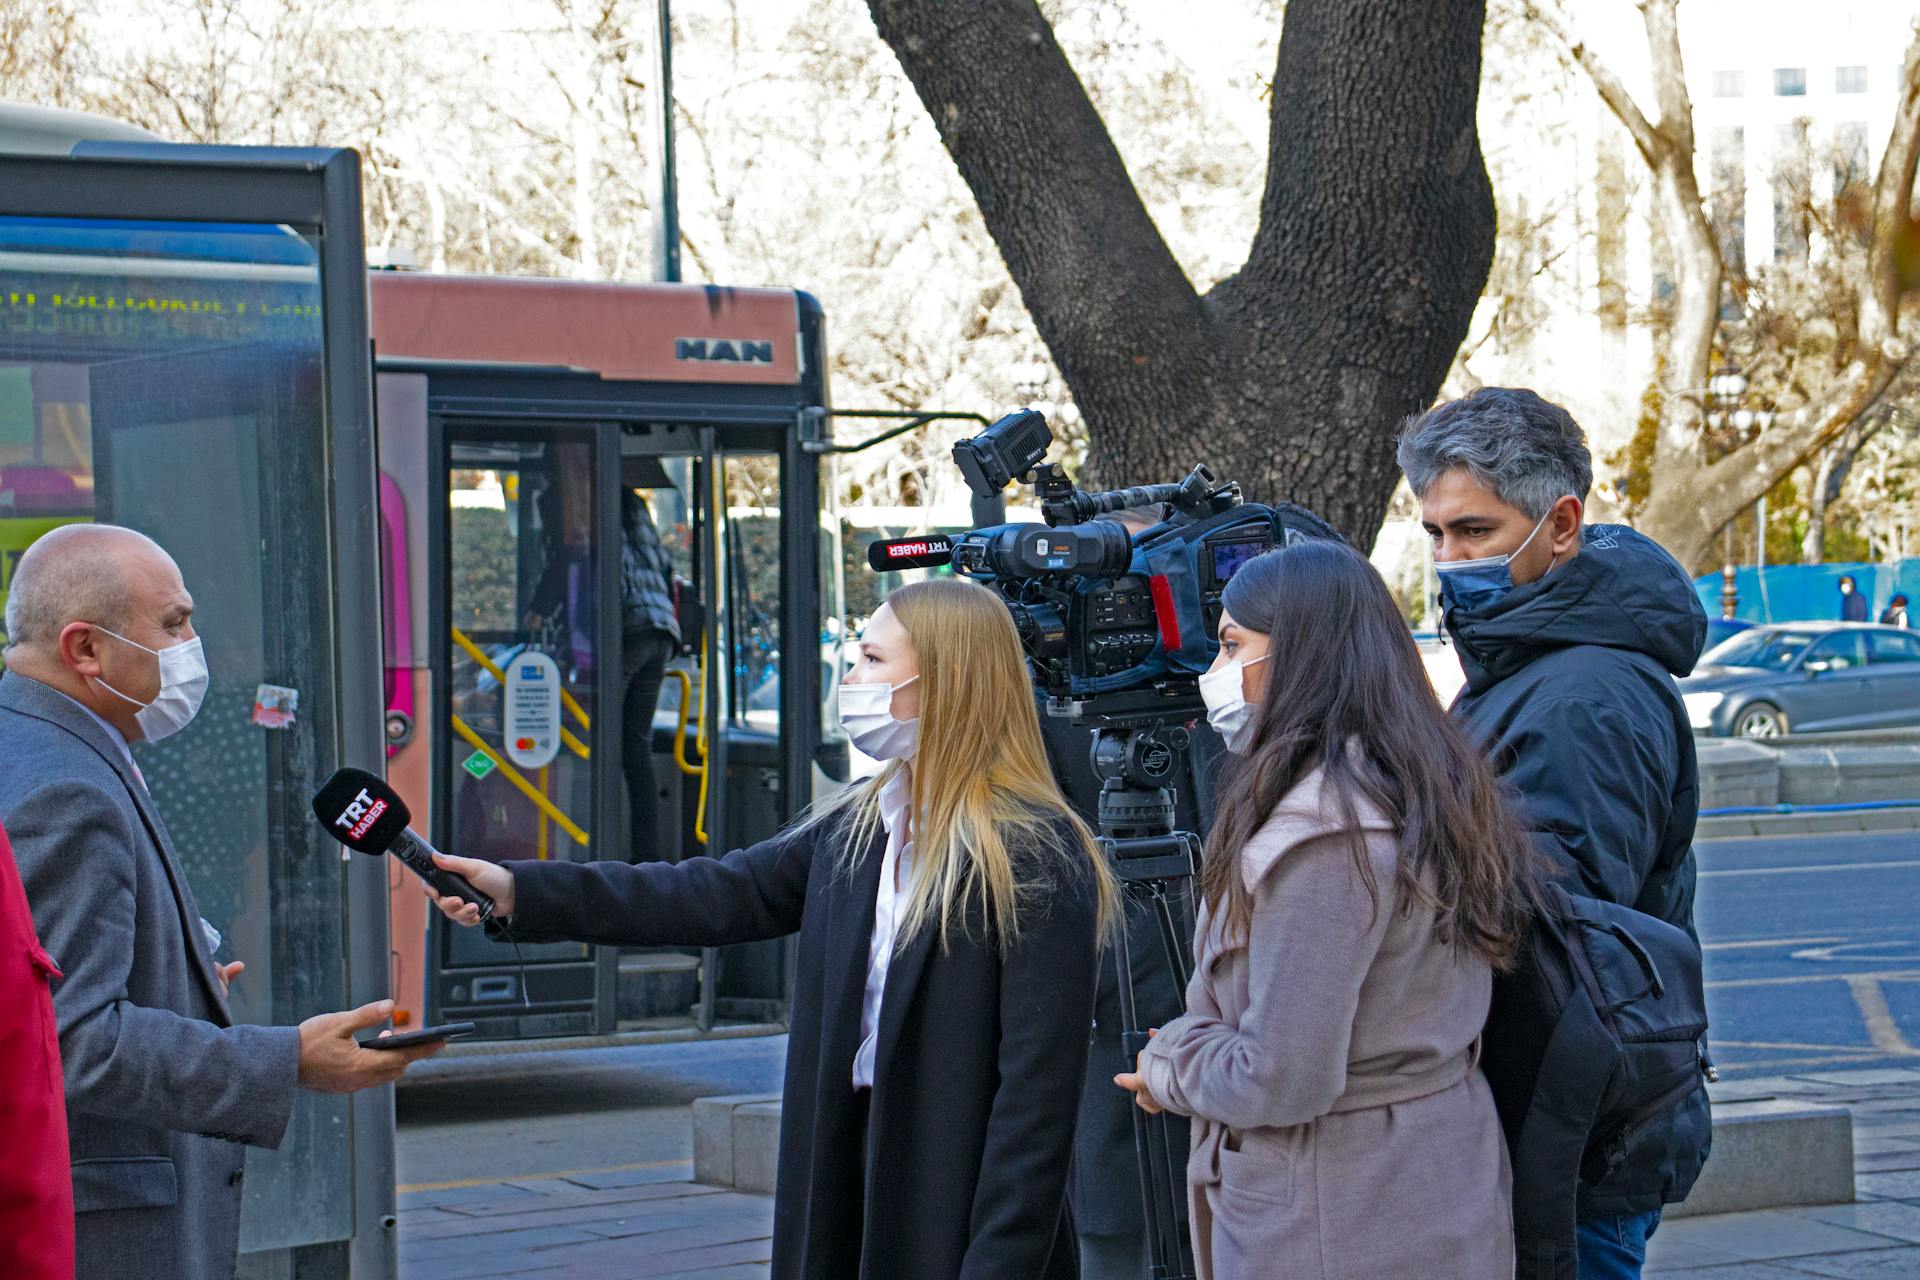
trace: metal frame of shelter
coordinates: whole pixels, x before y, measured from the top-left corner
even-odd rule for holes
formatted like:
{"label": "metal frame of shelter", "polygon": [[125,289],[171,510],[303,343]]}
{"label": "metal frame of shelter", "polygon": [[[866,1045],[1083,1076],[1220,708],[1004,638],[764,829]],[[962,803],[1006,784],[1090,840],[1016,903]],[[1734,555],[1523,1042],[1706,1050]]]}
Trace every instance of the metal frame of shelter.
{"label": "metal frame of shelter", "polygon": [[[317,745],[319,774],[345,764],[378,771],[384,762],[380,588],[373,566],[378,563],[377,484],[359,157],[351,150],[211,147],[116,141],[77,143],[71,155],[0,155],[0,216],[281,227],[302,234],[317,248],[323,315],[322,387],[325,473],[310,480],[325,488],[329,527],[324,531],[334,587],[330,645],[318,651],[332,661],[332,733]],[[351,1169],[319,1169],[273,1182],[267,1197],[250,1196],[244,1234],[251,1246],[243,1273],[299,1277],[303,1280],[386,1280],[395,1275],[393,1097],[390,1087],[354,1094],[348,1102]],[[345,991],[350,1006],[382,998],[388,985],[388,885],[382,861],[356,858],[333,875],[309,869],[321,891],[303,896],[304,909],[338,911]],[[339,1239],[282,1243],[274,1197],[340,1193],[349,1197],[349,1234]],[[196,501],[217,501],[219,495],[181,486]],[[303,1186],[308,1176],[328,1180],[325,1186]],[[296,1149],[280,1157],[297,1167]],[[306,779],[283,778],[289,789]]]}

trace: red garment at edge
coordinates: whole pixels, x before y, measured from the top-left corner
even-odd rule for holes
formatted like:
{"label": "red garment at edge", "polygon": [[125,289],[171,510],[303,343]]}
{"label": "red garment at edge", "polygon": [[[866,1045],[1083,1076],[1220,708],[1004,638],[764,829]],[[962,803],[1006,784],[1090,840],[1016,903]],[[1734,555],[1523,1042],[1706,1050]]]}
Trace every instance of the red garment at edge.
{"label": "red garment at edge", "polygon": [[60,1060],[50,982],[61,975],[39,943],[5,829],[0,829],[0,1130],[7,1154],[0,1162],[0,1275],[10,1280],[72,1280],[74,1273],[74,1215],[69,1149]]}

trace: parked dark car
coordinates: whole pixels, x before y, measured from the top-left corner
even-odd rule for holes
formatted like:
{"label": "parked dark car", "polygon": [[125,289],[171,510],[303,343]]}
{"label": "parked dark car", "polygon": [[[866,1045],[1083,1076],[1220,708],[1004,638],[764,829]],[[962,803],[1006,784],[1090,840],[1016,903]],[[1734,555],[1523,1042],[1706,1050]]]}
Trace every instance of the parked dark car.
{"label": "parked dark car", "polygon": [[1900,628],[1870,624],[1809,622],[1751,627],[1707,650],[1693,674],[1678,682],[1695,732],[1719,736],[1774,737],[1788,733],[1862,729],[1920,725],[1920,636]]}
{"label": "parked dark car", "polygon": [[1703,653],[1708,652],[1734,635],[1750,629],[1754,624],[1743,620],[1719,618],[1710,618],[1708,622],[1706,638],[1702,648]]}

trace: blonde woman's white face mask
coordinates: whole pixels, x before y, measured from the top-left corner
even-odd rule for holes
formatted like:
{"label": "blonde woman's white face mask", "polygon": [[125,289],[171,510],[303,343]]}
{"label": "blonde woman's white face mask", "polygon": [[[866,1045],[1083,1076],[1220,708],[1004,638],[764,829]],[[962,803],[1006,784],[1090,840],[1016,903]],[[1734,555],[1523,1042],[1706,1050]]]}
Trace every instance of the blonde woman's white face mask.
{"label": "blonde woman's white face mask", "polygon": [[859,656],[837,692],[841,721],[856,749],[877,760],[911,759],[917,745],[919,699],[915,690],[896,700],[896,696],[912,689],[919,677],[910,636],[884,603],[869,621],[859,641]]}
{"label": "blonde woman's white face mask", "polygon": [[891,710],[894,693],[919,679],[917,675],[897,686],[887,683],[843,683],[837,692],[841,722],[854,746],[863,753],[877,760],[911,759],[917,744],[918,718],[899,720],[893,717]]}

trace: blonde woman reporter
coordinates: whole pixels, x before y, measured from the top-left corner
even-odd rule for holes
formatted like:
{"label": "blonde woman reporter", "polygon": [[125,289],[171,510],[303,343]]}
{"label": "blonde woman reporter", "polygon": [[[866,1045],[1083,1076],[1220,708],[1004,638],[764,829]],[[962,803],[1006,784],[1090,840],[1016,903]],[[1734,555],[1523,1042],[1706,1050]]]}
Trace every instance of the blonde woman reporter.
{"label": "blonde woman reporter", "polygon": [[1120,1082],[1148,1109],[1164,1107],[1194,1118],[1188,1173],[1197,1266],[1204,1280],[1380,1280],[1498,1280],[1514,1275],[1508,1158],[1490,1090],[1476,1063],[1495,970],[1514,950],[1528,892],[1529,849],[1481,758],[1435,700],[1409,633],[1379,575],[1356,550],[1316,540],[1250,559],[1225,588],[1218,662],[1200,682],[1211,720],[1239,761],[1223,781],[1201,880],[1202,905],[1187,1013],[1162,1027]]}
{"label": "blonde woman reporter", "polygon": [[[841,695],[841,717],[859,749],[888,763],[881,773],[766,842],[723,856],[666,864],[487,862],[444,856],[441,862],[493,897],[519,940],[572,939],[607,945],[713,945],[800,934],[787,1059],[771,1273],[782,1280],[1072,1280],[1077,1258],[1064,1195],[1086,1056],[1100,934],[1115,911],[1116,891],[1084,825],[1071,813],[1051,778],[1020,643],[1006,609],[988,589],[948,578],[898,588],[871,620]],[[449,897],[438,904],[454,920],[474,924],[475,910]]]}

